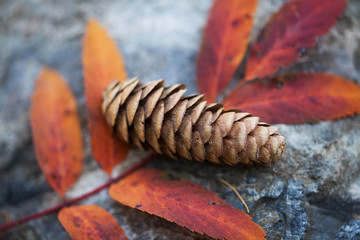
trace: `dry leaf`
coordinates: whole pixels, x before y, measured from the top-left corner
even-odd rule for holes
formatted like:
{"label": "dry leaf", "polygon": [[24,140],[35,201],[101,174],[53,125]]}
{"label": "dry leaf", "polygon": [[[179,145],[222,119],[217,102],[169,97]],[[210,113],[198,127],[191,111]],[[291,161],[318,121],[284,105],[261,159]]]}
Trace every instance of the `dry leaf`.
{"label": "dry leaf", "polygon": [[294,124],[324,120],[330,120],[355,114],[360,112],[360,86],[350,81],[338,76],[324,73],[299,73],[295,74],[289,74],[282,77],[272,79],[265,84],[258,82],[247,85],[235,92],[236,98],[227,98],[224,103],[225,107],[230,108],[239,108],[244,111],[248,111],[252,113],[260,116],[263,120],[273,124],[280,123]]}
{"label": "dry leaf", "polygon": [[113,167],[125,159],[129,150],[129,146],[123,142],[119,141],[111,132],[102,114],[101,109],[102,92],[110,81],[114,79],[124,80],[127,76],[123,61],[121,55],[116,46],[115,42],[108,36],[106,32],[95,19],[88,22],[83,44],[83,60],[86,102],[89,112],[88,122],[90,131],[92,152],[95,159],[110,176]]}
{"label": "dry leaf", "polygon": [[101,240],[105,239],[110,240],[128,240],[123,230],[112,215],[101,207],[94,205],[88,205],[86,206],[76,206],[64,208],[59,212],[58,217],[59,220],[62,225],[69,234],[73,240]]}
{"label": "dry leaf", "polygon": [[[337,19],[341,14],[346,6],[346,0],[293,0],[284,4],[279,11],[272,16],[259,38],[252,46],[248,60],[246,69],[246,73],[244,81],[248,81],[257,78],[263,78],[275,73],[280,67],[284,67],[293,64],[299,57],[301,52],[315,45],[316,38],[328,32],[330,28],[334,25]],[[231,97],[234,97],[236,93],[234,91]]]}
{"label": "dry leaf", "polygon": [[55,71],[48,68],[44,68],[37,80],[34,92],[32,96],[32,105],[30,111],[32,133],[38,162],[50,186],[55,190],[63,197],[66,191],[78,178],[81,173],[83,164],[82,162],[83,154],[83,150],[80,126],[76,108],[76,100],[68,86],[60,74]]}
{"label": "dry leaf", "polygon": [[245,54],[248,45],[250,34],[253,24],[253,15],[257,4],[257,0],[216,0],[210,12],[204,32],[202,42],[197,61],[197,83],[200,92],[206,94],[208,102],[214,102],[218,94],[225,90]]}
{"label": "dry leaf", "polygon": [[167,219],[196,232],[220,239],[264,239],[265,235],[264,231],[256,224],[252,221],[250,216],[243,212],[229,205],[212,192],[207,190],[200,186],[185,180],[182,180],[158,170],[144,169],[136,172],[110,187],[110,194],[112,198],[121,203],[126,205]]}

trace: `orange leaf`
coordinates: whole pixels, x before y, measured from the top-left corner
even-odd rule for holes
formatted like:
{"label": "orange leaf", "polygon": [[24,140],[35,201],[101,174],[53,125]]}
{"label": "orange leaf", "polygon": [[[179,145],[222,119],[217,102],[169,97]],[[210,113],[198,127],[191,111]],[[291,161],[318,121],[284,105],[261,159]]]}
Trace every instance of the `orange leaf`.
{"label": "orange leaf", "polygon": [[136,172],[110,187],[110,194],[112,198],[121,203],[164,218],[174,222],[191,230],[202,234],[204,233],[214,238],[223,239],[264,239],[265,235],[263,231],[258,225],[251,221],[251,217],[240,210],[234,208],[221,199],[214,193],[205,189],[202,187],[186,180],[182,180],[158,170],[148,169],[144,169]]}
{"label": "orange leaf", "polygon": [[68,86],[60,74],[55,71],[48,68],[44,68],[38,78],[36,83],[35,90],[32,96],[32,105],[30,111],[32,133],[38,162],[50,186],[55,190],[63,197],[66,191],[78,178],[81,173],[83,164],[82,162],[83,154],[81,131],[76,108],[76,100]]}
{"label": "orange leaf", "polygon": [[[272,79],[265,84],[257,82],[246,85],[242,88],[235,92],[234,97],[225,99],[224,105],[228,108],[237,108],[261,117],[263,121],[266,121],[272,124],[279,123],[295,124],[323,120],[329,120],[360,113],[360,86],[341,77],[329,74],[321,73],[300,73],[286,75],[282,77]],[[283,82],[283,86],[280,88],[279,80]]]}
{"label": "orange leaf", "polygon": [[86,103],[89,110],[89,115],[88,120],[91,138],[91,142],[92,152],[95,159],[110,176],[113,167],[124,160],[129,150],[129,146],[112,134],[102,114],[101,110],[102,92],[111,80],[116,79],[125,80],[127,77],[122,58],[118,50],[114,41],[110,38],[102,27],[94,19],[88,22],[83,44],[83,61],[85,84]]}
{"label": "orange leaf", "polygon": [[79,239],[82,240],[88,240],[117,239],[124,240],[128,239],[125,234],[122,228],[118,224],[115,218],[108,212],[102,208],[98,206],[94,205],[89,205],[87,206],[76,206],[64,208],[59,212],[58,217],[59,220],[62,225],[69,234],[73,240]]}
{"label": "orange leaf", "polygon": [[245,54],[249,40],[250,33],[253,23],[253,15],[257,4],[257,0],[216,0],[212,8],[205,28],[197,62],[197,83],[200,92],[206,94],[208,102],[214,102],[218,94],[225,90]]}
{"label": "orange leaf", "polygon": [[298,59],[300,52],[314,46],[317,37],[328,32],[331,26],[335,24],[336,20],[341,14],[346,6],[346,0],[292,0],[283,5],[279,11],[273,15],[257,41],[252,46],[246,69],[245,82],[257,78],[263,78],[268,76],[277,72],[278,68],[290,65]]}

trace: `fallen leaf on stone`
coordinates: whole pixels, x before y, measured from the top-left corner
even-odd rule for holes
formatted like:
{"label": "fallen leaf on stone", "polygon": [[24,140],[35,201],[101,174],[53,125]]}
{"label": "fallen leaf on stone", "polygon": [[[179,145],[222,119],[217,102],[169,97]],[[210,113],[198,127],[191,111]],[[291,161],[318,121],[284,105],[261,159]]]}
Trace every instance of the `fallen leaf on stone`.
{"label": "fallen leaf on stone", "polygon": [[189,181],[183,180],[158,170],[148,169],[144,169],[136,172],[110,187],[110,196],[115,200],[123,204],[164,218],[201,234],[205,234],[216,239],[264,239],[266,235],[262,229],[257,224],[252,221],[250,216],[243,212],[229,205],[214,193],[205,189],[204,188]]}
{"label": "fallen leaf on stone", "polygon": [[200,92],[206,94],[208,102],[214,102],[218,94],[225,90],[246,52],[249,41],[250,34],[253,24],[253,16],[257,4],[257,0],[216,0],[213,5],[205,28],[201,45],[197,61],[197,83]]}
{"label": "fallen leaf on stone", "polygon": [[83,42],[83,51],[82,55],[84,71],[84,79],[86,102],[89,111],[88,120],[89,129],[90,131],[92,152],[95,159],[110,176],[113,168],[113,167],[125,159],[129,150],[129,146],[125,143],[119,140],[116,136],[112,134],[110,129],[107,125],[101,111],[102,92],[111,80],[125,80],[127,76],[122,57],[116,46],[115,41],[108,36],[106,32],[99,24],[96,20],[89,20]]}
{"label": "fallen leaf on stone", "polygon": [[76,100],[65,81],[58,72],[44,67],[36,82],[35,90],[32,96],[32,105],[30,111],[31,126],[36,155],[39,164],[50,186],[64,198],[65,192],[78,178],[81,173],[83,165],[82,159],[83,157],[83,149],[80,125],[76,108]]}
{"label": "fallen leaf on stone", "polygon": [[346,6],[346,0],[293,0],[284,4],[277,13],[272,16],[265,28],[260,35],[258,40],[252,45],[247,63],[245,77],[244,81],[248,81],[257,78],[264,78],[272,74],[276,73],[279,68],[287,66],[296,61],[299,57],[301,52],[315,45],[316,38],[328,32],[330,28],[334,25]]}
{"label": "fallen leaf on stone", "polygon": [[94,205],[85,205],[83,206],[76,206],[64,208],[59,212],[58,217],[59,221],[71,237],[74,240],[101,240],[105,239],[112,240],[128,240],[123,230],[114,217],[108,212],[102,208],[98,206]]}
{"label": "fallen leaf on stone", "polygon": [[355,114],[360,112],[360,86],[342,77],[330,74],[322,73],[299,73],[295,74],[290,74],[274,78],[264,83],[257,82],[246,85],[236,91],[236,98],[227,98],[224,102],[225,107],[230,108],[236,107],[244,111],[248,111],[261,117],[261,119],[270,123],[281,123],[294,124],[308,122],[316,122],[322,120],[330,120]]}
{"label": "fallen leaf on stone", "polygon": [[[334,119],[359,113],[358,96],[358,90],[359,86],[341,77],[323,73],[302,73],[269,78],[278,72],[279,68],[289,66],[297,60],[303,51],[314,46],[318,37],[328,32],[342,13],[346,6],[346,0],[291,0],[284,4],[277,13],[272,16],[256,42],[252,44],[245,71],[245,78],[223,99],[224,106],[228,109],[234,108],[261,117],[260,121],[266,121],[272,124],[281,123],[292,124]],[[249,41],[248,37],[252,23],[252,18],[256,5],[256,1],[217,1],[213,4],[204,33],[197,64],[197,81],[200,92],[205,93],[211,102],[227,87],[244,54]],[[279,88],[278,79],[282,79],[283,88]],[[237,7],[242,10],[233,12]],[[283,79],[293,79],[288,81]]]}

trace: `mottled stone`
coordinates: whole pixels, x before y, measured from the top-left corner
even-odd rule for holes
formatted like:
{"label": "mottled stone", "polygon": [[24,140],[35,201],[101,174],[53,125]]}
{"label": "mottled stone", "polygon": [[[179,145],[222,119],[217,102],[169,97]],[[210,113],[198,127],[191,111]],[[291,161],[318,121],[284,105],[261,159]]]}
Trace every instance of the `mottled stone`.
{"label": "mottled stone", "polygon": [[344,225],[340,228],[338,233],[336,237],[336,239],[347,240],[359,240],[360,238],[360,220],[358,219],[354,220],[353,220],[348,223]]}
{"label": "mottled stone", "polygon": [[[60,71],[68,81],[78,101],[78,107],[85,144],[85,168],[80,179],[68,192],[68,198],[75,197],[96,187],[106,181],[107,177],[98,167],[92,158],[86,121],[87,114],[84,95],[81,56],[81,43],[87,18],[96,16],[117,42],[123,54],[129,76],[139,76],[146,82],[161,78],[166,79],[166,84],[185,83],[191,94],[197,92],[195,80],[195,62],[201,37],[201,33],[212,0],[192,1],[137,0],[105,1],[4,0],[0,4],[0,223],[27,215],[57,204],[62,200],[48,185],[37,164],[32,141],[28,114],[31,92],[42,65],[47,65]],[[250,215],[265,231],[270,239],[359,239],[360,191],[360,115],[327,122],[297,125],[277,125],[287,141],[286,150],[280,161],[270,166],[221,166],[159,157],[146,166],[175,174],[201,185],[214,192],[231,205],[244,211],[244,207],[233,191],[220,182],[219,178],[226,180],[236,188],[245,200],[250,209]],[[340,75],[360,84],[360,1],[349,0],[347,9],[337,23],[328,34],[319,38],[315,47],[303,53],[298,63],[282,71],[323,71]],[[157,217],[121,205],[113,201],[105,190],[81,203],[100,205],[114,215],[130,239],[199,239],[204,237]],[[56,214],[52,214],[0,234],[0,239],[70,239],[59,223]],[[272,13],[278,9],[285,0],[260,0],[255,19],[255,25],[251,37],[253,41]],[[142,154],[136,150],[116,172],[121,172],[142,158]],[[239,69],[235,77],[233,85],[244,73]]]}

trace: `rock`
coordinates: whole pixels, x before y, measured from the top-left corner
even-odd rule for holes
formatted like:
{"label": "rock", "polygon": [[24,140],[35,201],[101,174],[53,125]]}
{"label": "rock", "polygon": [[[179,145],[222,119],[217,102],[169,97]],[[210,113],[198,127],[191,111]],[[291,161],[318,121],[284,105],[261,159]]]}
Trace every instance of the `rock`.
{"label": "rock", "polygon": [[360,239],[360,220],[358,219],[354,220],[353,220],[346,224],[341,227],[336,237],[336,239],[337,239],[348,240],[346,239],[356,240]]}
{"label": "rock", "polygon": [[[48,185],[37,164],[32,142],[28,113],[33,85],[42,65],[47,65],[61,72],[68,81],[76,96],[85,142],[85,167],[82,177],[69,191],[68,196],[72,198],[92,189],[106,181],[107,177],[92,159],[86,120],[86,111],[82,76],[81,43],[87,19],[95,15],[117,42],[123,54],[129,76],[139,76],[145,82],[160,78],[166,79],[166,84],[185,83],[191,93],[197,92],[195,80],[195,62],[203,28],[212,0],[196,1],[187,0],[172,2],[157,0],[149,2],[145,0],[123,1],[72,1],[18,0],[20,1],[0,1],[0,190],[0,223],[27,215],[57,204],[62,200]],[[278,125],[287,142],[286,150],[280,161],[270,166],[221,166],[159,157],[146,166],[167,171],[199,184],[216,193],[227,202],[237,208],[246,211],[242,204],[233,192],[217,179],[221,177],[236,187],[250,208],[250,214],[268,235],[268,239],[359,239],[360,191],[360,115],[327,122],[297,125]],[[311,70],[329,72],[345,77],[360,84],[360,1],[349,0],[347,9],[337,23],[327,35],[320,37],[316,46],[302,55],[301,60],[286,71]],[[114,215],[130,239],[183,239],[206,238],[160,218],[121,205],[113,201],[105,190],[81,202],[83,204],[98,204]],[[0,239],[70,239],[59,223],[56,214],[52,214],[0,234]],[[260,0],[252,36],[253,41],[272,13],[278,9],[285,0]],[[141,159],[140,151],[135,151],[118,170],[119,172]]]}

